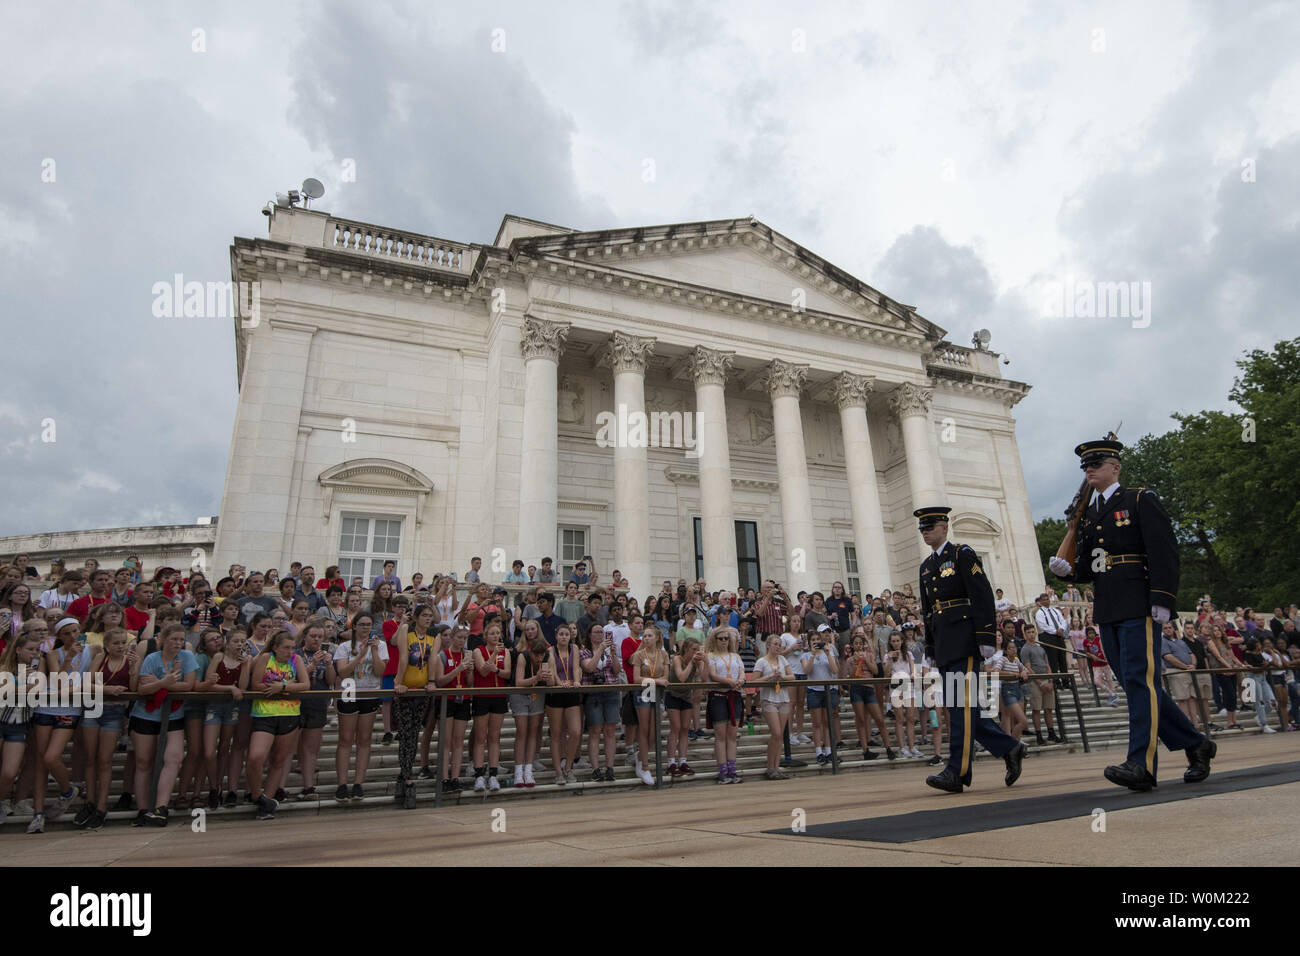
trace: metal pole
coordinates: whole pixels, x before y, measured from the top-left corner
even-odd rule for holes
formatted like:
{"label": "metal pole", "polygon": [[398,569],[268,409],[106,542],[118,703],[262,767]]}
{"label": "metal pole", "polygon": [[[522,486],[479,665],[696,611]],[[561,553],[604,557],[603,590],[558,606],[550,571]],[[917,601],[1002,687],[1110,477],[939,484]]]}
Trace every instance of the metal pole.
{"label": "metal pole", "polygon": [[660,704],[660,697],[658,685],[652,685],[652,716],[655,734],[655,789],[661,789],[663,772],[662,749],[662,734]]}
{"label": "metal pole", "polygon": [[[1086,727],[1081,706],[1076,682],[1072,678],[1070,682],[1070,687],[1073,698],[1076,715],[1079,725],[1080,734],[1085,753],[1090,753],[1091,751],[1087,736]],[[1061,721],[1062,731],[1064,728],[1064,721]]]}
{"label": "metal pole", "polygon": [[[832,723],[831,705],[832,695],[837,686],[828,682],[825,686],[824,705],[827,732],[831,755],[831,763],[833,775],[838,773],[838,760],[834,727]],[[838,705],[835,709],[835,721],[838,722]]]}
{"label": "metal pole", "polygon": [[[1059,735],[1062,743],[1067,743],[1068,739],[1065,732],[1065,722],[1063,712],[1059,707],[1058,702],[1057,715],[1060,726],[1060,731]],[[1066,679],[1069,681],[1069,688],[1077,699],[1078,693],[1074,674],[1070,673]],[[1059,697],[1054,692],[1053,696],[1059,701]]]}
{"label": "metal pole", "polygon": [[443,780],[445,763],[444,744],[447,730],[446,707],[447,695],[439,694],[436,698],[436,706],[438,710],[437,724],[438,728],[436,759],[435,788],[435,809],[441,808],[443,801]]}
{"label": "metal pole", "polygon": [[158,786],[165,754],[167,736],[169,727],[169,718],[171,706],[171,699],[167,695],[163,698],[159,739],[155,749],[151,791],[150,798],[152,802],[147,805],[138,805],[141,810],[147,809],[151,811],[160,806],[165,806],[168,801],[158,802]]}

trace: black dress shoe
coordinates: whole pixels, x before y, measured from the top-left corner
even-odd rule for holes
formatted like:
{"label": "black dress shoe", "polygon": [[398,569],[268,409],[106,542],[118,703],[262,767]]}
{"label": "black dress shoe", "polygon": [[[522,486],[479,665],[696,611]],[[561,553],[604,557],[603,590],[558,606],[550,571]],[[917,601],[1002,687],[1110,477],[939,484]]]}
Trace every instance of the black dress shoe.
{"label": "black dress shoe", "polygon": [[972,771],[968,769],[967,773],[961,777],[961,782],[963,786],[968,788],[973,786],[973,780]]}
{"label": "black dress shoe", "polygon": [[1006,786],[1010,787],[1017,781],[1021,774],[1023,760],[1028,751],[1027,746],[1023,743],[1018,743],[1015,748],[1003,757],[1006,767],[1006,774],[1004,779]]}
{"label": "black dress shoe", "polygon": [[1183,777],[1185,783],[1195,783],[1203,781],[1210,775],[1210,761],[1217,755],[1217,744],[1206,735],[1202,742],[1195,747],[1185,749],[1189,762],[1189,766]]}
{"label": "black dress shoe", "polygon": [[1127,787],[1132,790],[1140,792],[1148,791],[1158,785],[1156,779],[1142,766],[1129,762],[1119,765],[1106,767],[1103,774],[1107,780],[1118,785]]}
{"label": "black dress shoe", "polygon": [[950,768],[946,768],[939,773],[926,778],[926,784],[936,789],[951,793],[961,793],[963,788],[962,779]]}

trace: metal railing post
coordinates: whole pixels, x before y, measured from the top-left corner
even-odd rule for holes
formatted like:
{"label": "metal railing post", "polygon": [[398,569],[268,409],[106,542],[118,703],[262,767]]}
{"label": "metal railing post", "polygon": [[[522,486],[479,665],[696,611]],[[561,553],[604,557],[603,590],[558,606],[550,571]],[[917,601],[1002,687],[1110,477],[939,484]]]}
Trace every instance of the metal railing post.
{"label": "metal railing post", "polygon": [[[1072,694],[1076,716],[1078,722],[1081,739],[1085,753],[1091,753],[1091,749],[1088,740],[1086,728],[1076,682],[1071,677],[1070,684],[1070,689]],[[1064,719],[1061,720],[1062,732],[1064,729]]]}
{"label": "metal railing post", "polygon": [[[836,738],[831,718],[831,700],[832,694],[837,692],[839,686],[828,683],[825,686],[824,703],[826,726],[831,755],[831,766],[833,775],[838,773],[838,759],[836,747]],[[835,719],[838,723],[838,705],[835,709]]]}
{"label": "metal railing post", "polygon": [[160,806],[166,806],[169,801],[170,794],[166,795],[168,799],[161,803],[158,802],[158,788],[165,754],[171,706],[171,700],[169,695],[163,697],[159,738],[154,754],[154,765],[152,774],[151,801],[147,806],[138,804],[140,810],[152,810]]}
{"label": "metal railing post", "polygon": [[651,706],[655,737],[655,780],[654,789],[661,789],[663,772],[662,749],[662,734],[660,704],[660,695],[658,685],[652,685],[653,689]]}
{"label": "metal railing post", "polygon": [[437,718],[435,722],[438,732],[436,758],[435,791],[434,809],[440,809],[443,804],[443,785],[445,761],[444,743],[445,743],[447,723],[446,708],[447,694],[438,694],[435,701],[437,709]]}

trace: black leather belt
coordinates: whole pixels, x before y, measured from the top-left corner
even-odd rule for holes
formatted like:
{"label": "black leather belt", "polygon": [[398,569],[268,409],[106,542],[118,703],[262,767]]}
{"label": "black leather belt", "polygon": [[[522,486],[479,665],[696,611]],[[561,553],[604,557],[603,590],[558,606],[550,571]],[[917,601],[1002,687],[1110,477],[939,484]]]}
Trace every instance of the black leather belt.
{"label": "black leather belt", "polygon": [[947,601],[936,601],[936,611],[941,613],[950,608],[960,606],[970,606],[971,603],[969,599],[955,599]]}
{"label": "black leather belt", "polygon": [[1106,559],[1106,570],[1109,571],[1115,566],[1135,564],[1136,565],[1141,565],[1145,564],[1146,556],[1141,554],[1127,554],[1113,555],[1107,554]]}

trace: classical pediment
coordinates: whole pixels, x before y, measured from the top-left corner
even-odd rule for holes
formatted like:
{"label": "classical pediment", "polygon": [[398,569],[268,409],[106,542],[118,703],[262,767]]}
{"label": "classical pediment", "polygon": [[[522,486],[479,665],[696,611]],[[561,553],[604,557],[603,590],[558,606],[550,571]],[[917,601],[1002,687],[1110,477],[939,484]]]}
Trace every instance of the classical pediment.
{"label": "classical pediment", "polygon": [[345,487],[356,490],[394,491],[412,493],[426,493],[433,489],[433,482],[416,469],[396,461],[376,458],[366,458],[348,461],[325,469],[318,477],[319,484],[326,487]]}
{"label": "classical pediment", "polygon": [[424,503],[434,487],[433,482],[417,469],[396,461],[378,458],[366,458],[347,461],[330,467],[320,473],[317,480],[324,492],[322,500],[323,510],[322,519],[328,520],[336,493],[380,499],[415,498],[418,503],[415,511],[417,525],[421,523]]}
{"label": "classical pediment", "polygon": [[919,335],[938,343],[945,331],[913,311],[752,218],[650,227],[518,237],[510,245],[511,256],[542,273],[549,271],[599,272],[607,276],[606,287],[635,290],[645,280],[683,289],[696,296],[726,297],[814,315],[832,316],[885,329]]}

